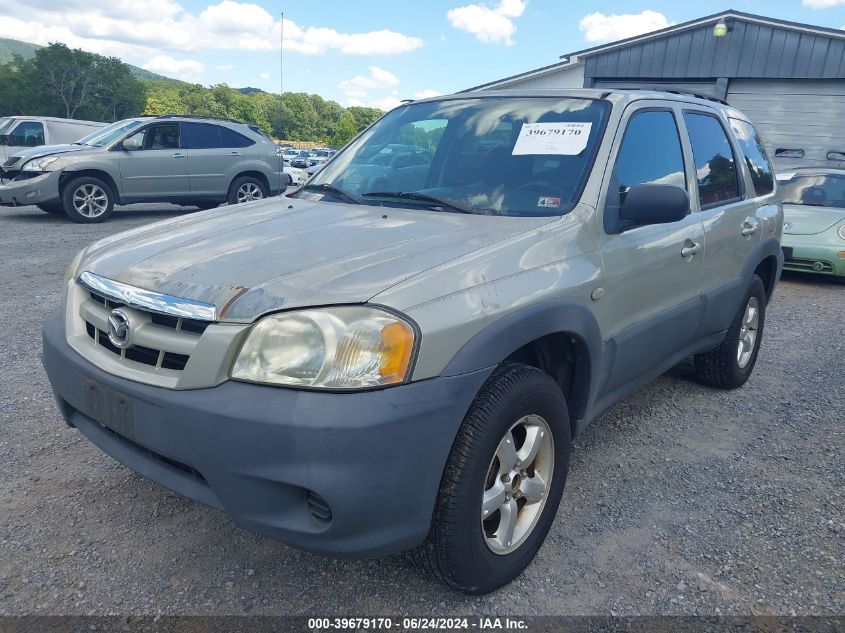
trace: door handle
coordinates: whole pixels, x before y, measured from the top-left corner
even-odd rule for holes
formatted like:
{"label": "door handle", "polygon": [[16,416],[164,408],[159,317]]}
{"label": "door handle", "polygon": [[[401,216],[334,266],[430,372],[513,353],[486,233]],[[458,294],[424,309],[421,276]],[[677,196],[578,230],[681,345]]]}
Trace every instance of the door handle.
{"label": "door handle", "polygon": [[243,156],[243,153],[241,152],[234,151],[229,153],[230,156]]}
{"label": "door handle", "polygon": [[701,247],[701,243],[693,242],[687,239],[685,245],[681,250],[681,256],[685,259],[691,259],[700,252]]}
{"label": "door handle", "polygon": [[172,158],[184,158],[185,156],[183,153],[179,152],[172,154]]}
{"label": "door handle", "polygon": [[749,218],[744,221],[743,226],[741,232],[744,237],[748,237],[754,235],[759,229],[759,222],[751,218]]}

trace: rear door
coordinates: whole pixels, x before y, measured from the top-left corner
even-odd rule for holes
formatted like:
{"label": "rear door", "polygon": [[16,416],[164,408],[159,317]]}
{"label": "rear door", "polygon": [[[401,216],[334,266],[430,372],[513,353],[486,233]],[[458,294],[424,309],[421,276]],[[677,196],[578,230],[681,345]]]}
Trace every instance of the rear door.
{"label": "rear door", "polygon": [[[609,393],[672,357],[694,340],[700,317],[699,285],[702,267],[701,253],[703,230],[699,216],[693,212],[680,221],[666,224],[641,225],[618,234],[607,234],[600,212],[601,250],[605,275],[603,297],[595,298],[594,308],[604,337],[615,350],[613,364],[603,391]],[[638,102],[627,108],[615,140],[616,154],[612,155],[601,206],[605,213],[611,213],[621,205],[629,188],[636,185],[658,184],[676,186],[689,192],[691,170],[686,160],[680,132],[678,108],[663,102]]]}
{"label": "rear door", "polygon": [[234,149],[224,150],[221,135],[222,128],[216,124],[184,122],[183,126],[185,146],[190,152],[188,164],[190,190],[192,195],[220,197],[226,193],[234,169],[243,164],[243,152]]}
{"label": "rear door", "polygon": [[181,146],[180,124],[175,122],[149,124],[129,138],[138,139],[141,149],[130,151],[120,149],[120,173],[123,196],[130,198],[180,197],[188,194],[188,151]]}
{"label": "rear door", "polygon": [[714,110],[696,106],[684,108],[683,121],[694,159],[695,177],[693,184],[692,204],[698,209],[705,231],[701,292],[707,299],[707,317],[703,334],[713,333],[726,327],[739,303],[739,294],[744,293],[742,274],[745,266],[767,227],[766,221],[758,216],[758,208],[764,205],[764,200],[758,202],[756,193],[746,182],[742,162],[737,158],[741,155],[728,132],[727,121]]}

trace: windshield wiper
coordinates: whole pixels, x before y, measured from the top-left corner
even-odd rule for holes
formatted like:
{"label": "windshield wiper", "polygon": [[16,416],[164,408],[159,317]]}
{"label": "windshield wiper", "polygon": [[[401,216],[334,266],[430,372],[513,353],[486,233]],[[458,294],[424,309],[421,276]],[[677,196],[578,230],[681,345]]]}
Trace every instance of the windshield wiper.
{"label": "windshield wiper", "polygon": [[378,197],[404,199],[430,203],[431,206],[438,206],[462,213],[473,214],[477,213],[474,209],[461,203],[431,195],[417,192],[400,192],[378,191],[361,194],[364,197]]}
{"label": "windshield wiper", "polygon": [[356,204],[367,204],[361,197],[328,183],[322,183],[318,184],[307,184],[303,185],[293,193],[297,194],[302,191],[311,191],[332,194],[344,199],[348,202]]}

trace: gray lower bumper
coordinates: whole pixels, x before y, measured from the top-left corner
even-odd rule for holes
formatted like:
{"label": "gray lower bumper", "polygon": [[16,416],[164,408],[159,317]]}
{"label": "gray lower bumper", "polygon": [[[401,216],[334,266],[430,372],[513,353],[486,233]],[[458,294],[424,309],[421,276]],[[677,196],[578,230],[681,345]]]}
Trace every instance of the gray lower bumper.
{"label": "gray lower bumper", "polygon": [[[56,313],[44,324],[43,361],[65,419],[108,454],[146,477],[188,497],[228,512],[237,524],[302,549],[337,556],[360,557],[384,555],[414,547],[423,541],[429,528],[435,500],[446,459],[465,412],[490,370],[369,392],[334,394],[268,387],[230,381],[210,389],[176,391],[144,385],[107,374],[84,359],[66,344],[62,319]],[[328,506],[332,518],[322,521],[312,512],[315,494]]]}
{"label": "gray lower bumper", "polygon": [[0,186],[0,206],[21,206],[53,202],[59,200],[59,183],[60,171],[44,173],[28,179],[8,181]]}

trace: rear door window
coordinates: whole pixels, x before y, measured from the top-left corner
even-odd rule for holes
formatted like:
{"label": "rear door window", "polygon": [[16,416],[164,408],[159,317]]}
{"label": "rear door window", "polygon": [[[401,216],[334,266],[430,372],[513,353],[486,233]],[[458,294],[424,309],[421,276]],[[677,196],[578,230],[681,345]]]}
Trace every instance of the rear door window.
{"label": "rear door window", "polygon": [[774,181],[773,170],[763,145],[756,130],[752,124],[743,120],[729,118],[731,126],[744,157],[745,162],[750,172],[756,195],[761,196],[771,193],[774,189]]}
{"label": "rear door window", "polygon": [[736,160],[725,130],[717,117],[708,114],[686,111],[684,117],[693,152],[697,177],[697,182],[700,204],[703,209],[739,200],[741,195],[737,175]]}
{"label": "rear door window", "polygon": [[220,127],[212,124],[190,123],[182,123],[183,131],[185,138],[185,142],[184,146],[189,149],[212,149],[221,147]]}

